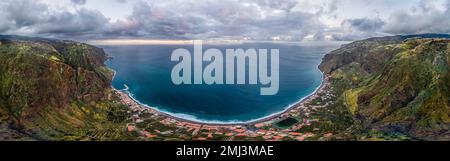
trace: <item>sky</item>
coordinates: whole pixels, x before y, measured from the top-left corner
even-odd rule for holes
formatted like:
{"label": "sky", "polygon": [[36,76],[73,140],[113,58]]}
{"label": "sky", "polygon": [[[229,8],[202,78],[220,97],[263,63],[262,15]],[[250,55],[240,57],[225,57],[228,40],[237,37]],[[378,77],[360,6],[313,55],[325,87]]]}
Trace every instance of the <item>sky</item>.
{"label": "sky", "polygon": [[439,33],[450,33],[450,0],[0,0],[0,34],[7,35],[18,35],[80,40],[125,39],[182,40],[202,39],[207,40],[279,40],[294,41],[352,41],[371,37],[404,34]]}

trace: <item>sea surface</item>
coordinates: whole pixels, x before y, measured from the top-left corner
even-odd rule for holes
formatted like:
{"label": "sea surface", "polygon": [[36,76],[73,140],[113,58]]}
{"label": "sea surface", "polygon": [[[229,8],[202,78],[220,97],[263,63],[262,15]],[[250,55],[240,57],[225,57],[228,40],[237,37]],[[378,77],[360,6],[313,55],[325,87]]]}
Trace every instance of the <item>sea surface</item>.
{"label": "sea surface", "polygon": [[171,55],[174,50],[180,48],[188,49],[193,55],[193,45],[145,45],[123,46],[101,46],[113,59],[106,62],[107,66],[117,72],[112,84],[116,89],[126,89],[134,99],[141,103],[176,117],[199,122],[224,124],[233,123],[241,123],[253,121],[273,115],[284,111],[291,106],[311,94],[321,85],[323,76],[318,67],[324,55],[333,50],[339,48],[342,43],[301,43],[297,42],[279,43],[260,42],[256,43],[230,44],[226,45],[203,45],[203,51],[210,48],[220,49],[225,54],[225,49],[235,49],[239,48],[246,49],[252,48],[259,49],[279,49],[280,55],[280,86],[278,94],[270,96],[260,96],[260,85],[173,85],[171,78],[172,68],[178,63],[170,61]]}

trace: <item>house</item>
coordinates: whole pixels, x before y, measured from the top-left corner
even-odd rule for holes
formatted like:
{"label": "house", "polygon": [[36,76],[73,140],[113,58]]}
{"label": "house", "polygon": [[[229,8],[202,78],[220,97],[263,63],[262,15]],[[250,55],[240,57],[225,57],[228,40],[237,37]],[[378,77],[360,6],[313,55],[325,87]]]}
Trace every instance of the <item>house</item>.
{"label": "house", "polygon": [[146,131],[142,131],[141,134],[148,138],[153,138],[158,137],[156,135],[152,135],[152,134]]}
{"label": "house", "polygon": [[130,132],[136,131],[136,128],[134,124],[128,124],[127,127],[127,131]]}
{"label": "house", "polygon": [[296,132],[290,132],[289,135],[296,136],[300,136],[304,134],[297,132]]}
{"label": "house", "polygon": [[269,135],[266,135],[262,137],[266,140],[272,139],[271,138],[273,137]]}
{"label": "house", "polygon": [[260,124],[255,124],[255,127],[258,128],[262,128],[267,125],[263,123],[258,123]]}
{"label": "house", "polygon": [[283,138],[285,137],[281,136],[277,135],[278,136],[273,136],[273,139],[278,140],[282,139]]}
{"label": "house", "polygon": [[244,137],[248,136],[244,133],[240,133],[235,135],[237,136],[235,137]]}
{"label": "house", "polygon": [[332,135],[333,137],[333,133],[326,133],[328,134],[324,134],[325,139],[326,138],[330,138]]}
{"label": "house", "polygon": [[233,130],[238,133],[242,133],[246,131],[245,129],[235,129],[237,130]]}

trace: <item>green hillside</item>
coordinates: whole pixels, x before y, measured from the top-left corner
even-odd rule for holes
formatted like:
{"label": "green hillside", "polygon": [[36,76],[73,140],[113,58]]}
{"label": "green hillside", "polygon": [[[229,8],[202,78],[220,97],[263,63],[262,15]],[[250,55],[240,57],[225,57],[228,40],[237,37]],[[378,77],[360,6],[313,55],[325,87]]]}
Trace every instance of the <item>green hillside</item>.
{"label": "green hillside", "polygon": [[[120,104],[114,96],[110,84],[113,73],[103,64],[107,57],[103,50],[89,45],[75,42],[44,39],[4,36],[0,36],[0,119],[2,128],[7,128],[5,132],[0,132],[4,139],[21,139],[13,136],[26,136],[31,139],[44,140],[74,140],[117,139],[121,137],[123,129],[120,123],[125,121],[124,106]],[[102,134],[97,137],[97,133]]]}
{"label": "green hillside", "polygon": [[[420,34],[416,37],[394,37],[376,38],[354,42],[328,54],[320,65],[320,69],[331,76],[332,84],[340,89],[342,102],[360,123],[358,132],[365,134],[363,138],[375,138],[379,135],[404,135],[412,139],[427,140],[450,140],[450,41],[437,35],[427,35],[423,38]],[[438,37],[433,39],[427,37]]]}

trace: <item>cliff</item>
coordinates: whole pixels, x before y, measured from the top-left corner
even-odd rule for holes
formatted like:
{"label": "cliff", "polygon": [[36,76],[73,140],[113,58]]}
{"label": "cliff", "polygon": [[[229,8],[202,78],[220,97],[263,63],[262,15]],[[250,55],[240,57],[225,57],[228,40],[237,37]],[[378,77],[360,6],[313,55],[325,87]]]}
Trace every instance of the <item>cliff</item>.
{"label": "cliff", "polygon": [[345,45],[325,56],[319,68],[331,77],[331,81],[341,94],[340,98],[343,103],[353,115],[355,120],[359,121],[359,132],[366,133],[380,132],[387,135],[398,134],[405,135],[413,139],[424,140],[450,140],[450,41],[448,35],[425,34],[427,35],[396,36],[370,39],[355,42]]}
{"label": "cliff", "polygon": [[[18,133],[13,135],[24,135],[34,139],[52,140],[93,139],[92,133],[104,133],[103,139],[115,139],[118,133],[107,131],[120,131],[115,125],[127,118],[123,114],[125,107],[117,101],[110,86],[113,72],[106,68],[103,62],[107,60],[107,55],[100,49],[86,44],[68,41],[12,36],[0,36],[0,119],[3,132],[7,128],[3,135]],[[7,136],[2,136],[6,139],[15,139]]]}

